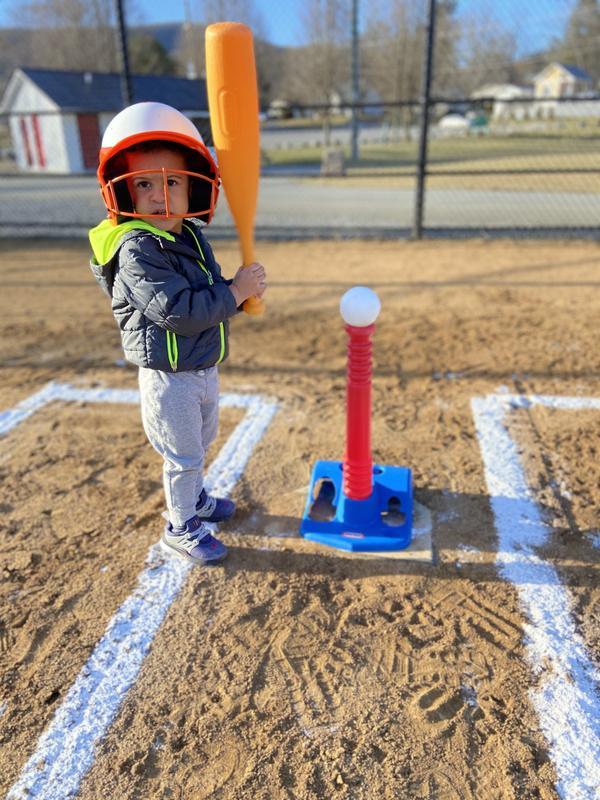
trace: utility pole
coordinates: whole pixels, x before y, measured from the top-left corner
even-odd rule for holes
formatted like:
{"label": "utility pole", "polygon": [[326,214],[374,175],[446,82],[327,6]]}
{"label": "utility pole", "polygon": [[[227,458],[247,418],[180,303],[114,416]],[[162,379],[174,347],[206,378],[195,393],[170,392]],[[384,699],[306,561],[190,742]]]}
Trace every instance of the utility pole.
{"label": "utility pole", "polygon": [[184,40],[186,63],[186,77],[189,79],[195,79],[198,77],[195,63],[195,56],[193,46],[193,31],[190,4],[189,0],[184,0],[184,15],[185,19],[184,26]]}
{"label": "utility pole", "polygon": [[428,0],[428,14],[422,74],[420,104],[420,135],[416,193],[415,204],[415,215],[413,231],[413,238],[422,239],[424,200],[424,193],[427,164],[427,152],[429,121],[429,116],[435,35],[435,22],[436,0]]}
{"label": "utility pole", "polygon": [[352,0],[352,98],[351,133],[351,162],[356,163],[359,157],[358,140],[358,112],[357,105],[360,100],[359,71],[359,51],[358,26],[359,0]]}
{"label": "utility pole", "polygon": [[119,57],[121,80],[121,90],[123,107],[131,105],[133,101],[133,96],[129,66],[127,36],[122,0],[114,0],[115,9],[117,24],[117,49]]}

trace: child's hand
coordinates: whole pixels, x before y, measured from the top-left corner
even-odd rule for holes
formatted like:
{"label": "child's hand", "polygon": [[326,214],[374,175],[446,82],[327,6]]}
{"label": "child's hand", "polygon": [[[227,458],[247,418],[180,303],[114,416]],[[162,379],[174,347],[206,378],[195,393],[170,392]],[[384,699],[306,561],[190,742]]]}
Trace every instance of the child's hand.
{"label": "child's hand", "polygon": [[236,305],[241,305],[248,297],[253,296],[261,297],[264,293],[266,289],[266,274],[263,266],[258,263],[254,263],[246,267],[240,267],[237,272],[230,287],[236,299]]}

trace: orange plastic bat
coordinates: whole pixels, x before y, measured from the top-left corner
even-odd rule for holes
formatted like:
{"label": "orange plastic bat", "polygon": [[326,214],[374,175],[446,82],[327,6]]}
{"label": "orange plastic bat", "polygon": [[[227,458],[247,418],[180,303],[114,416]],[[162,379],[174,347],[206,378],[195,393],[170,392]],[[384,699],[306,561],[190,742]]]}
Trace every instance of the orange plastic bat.
{"label": "orange plastic bat", "polygon": [[[238,232],[243,264],[247,266],[254,262],[254,229],[260,166],[258,95],[252,32],[246,25],[233,22],[221,22],[207,26],[205,34],[206,80],[212,133],[224,190]],[[243,304],[244,311],[255,316],[264,313],[265,306],[261,298],[250,297]]]}

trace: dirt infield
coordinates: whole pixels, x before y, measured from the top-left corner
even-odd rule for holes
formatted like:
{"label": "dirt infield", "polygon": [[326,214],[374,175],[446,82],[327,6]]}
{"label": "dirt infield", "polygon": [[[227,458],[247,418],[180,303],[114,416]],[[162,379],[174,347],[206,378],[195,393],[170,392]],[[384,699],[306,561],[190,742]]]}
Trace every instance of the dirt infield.
{"label": "dirt infield", "polygon": [[[82,777],[77,796],[84,799],[347,800],[492,800],[598,796],[593,769],[580,785],[561,763],[561,741],[552,739],[540,697],[555,668],[546,650],[536,669],[530,653],[537,623],[523,605],[521,589],[502,571],[498,508],[492,505],[471,400],[492,395],[600,398],[600,248],[595,243],[416,242],[260,244],[258,251],[269,272],[268,313],[261,320],[241,316],[232,323],[232,355],[221,371],[221,391],[276,397],[279,408],[233,490],[239,514],[220,530],[232,553],[221,568],[192,570],[161,624],[138,674]],[[135,405],[56,401],[45,405],[0,438],[2,580],[0,584],[0,792],[13,786],[120,605],[133,593],[149,548],[159,537],[163,504],[159,459],[146,442]],[[342,293],[355,283],[371,285],[383,300],[374,343],[373,444],[375,461],[413,467],[417,501],[431,512],[435,564],[345,557],[297,539],[312,464],[318,459],[340,459],[343,453],[345,336],[337,308]],[[86,268],[86,244],[0,242],[2,410],[12,409],[53,381],[83,388],[137,389],[136,371],[124,365],[111,309]],[[600,410],[566,410],[518,401],[506,425],[548,535],[533,555],[554,571],[593,678],[600,666],[600,524]],[[211,458],[218,453],[244,414],[226,407]],[[238,259],[235,246],[216,242],[215,250],[226,274],[233,274]],[[585,698],[597,723],[600,693]],[[44,797],[63,798],[60,788],[46,786]]]}

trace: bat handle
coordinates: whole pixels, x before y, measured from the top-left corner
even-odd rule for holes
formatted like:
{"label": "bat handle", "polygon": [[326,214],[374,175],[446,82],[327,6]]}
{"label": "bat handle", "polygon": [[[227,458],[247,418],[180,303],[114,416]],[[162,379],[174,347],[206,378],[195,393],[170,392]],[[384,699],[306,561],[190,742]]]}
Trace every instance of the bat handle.
{"label": "bat handle", "polygon": [[[254,238],[252,232],[248,232],[244,231],[240,236],[243,262],[244,266],[248,266],[255,261],[254,252]],[[242,306],[244,312],[254,316],[260,316],[264,314],[265,310],[265,303],[260,297],[252,296],[245,300]]]}
{"label": "bat handle", "polygon": [[255,296],[251,296],[245,300],[242,307],[245,312],[251,315],[259,316],[265,313],[265,305],[262,299]]}

